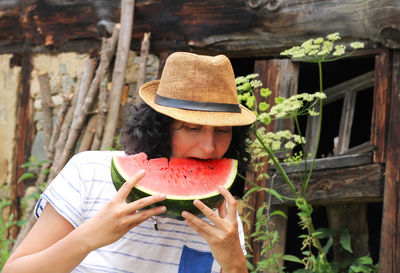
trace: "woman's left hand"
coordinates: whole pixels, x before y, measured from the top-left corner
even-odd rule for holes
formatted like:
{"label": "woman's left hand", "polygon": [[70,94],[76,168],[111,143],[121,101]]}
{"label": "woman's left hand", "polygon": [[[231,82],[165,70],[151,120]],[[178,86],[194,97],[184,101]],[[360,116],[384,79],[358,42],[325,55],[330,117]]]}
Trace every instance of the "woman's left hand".
{"label": "woman's left hand", "polygon": [[[210,248],[214,258],[218,261],[224,273],[237,272],[247,272],[246,260],[242,251],[239,239],[237,217],[237,205],[236,201],[229,191],[222,187],[220,187],[219,192],[224,196],[225,200],[222,205],[218,208],[218,214],[216,213],[199,200],[195,200],[194,204],[205,216],[209,218],[214,225],[212,225],[185,211],[182,214],[188,224],[206,240]],[[225,205],[227,201],[228,206]]]}

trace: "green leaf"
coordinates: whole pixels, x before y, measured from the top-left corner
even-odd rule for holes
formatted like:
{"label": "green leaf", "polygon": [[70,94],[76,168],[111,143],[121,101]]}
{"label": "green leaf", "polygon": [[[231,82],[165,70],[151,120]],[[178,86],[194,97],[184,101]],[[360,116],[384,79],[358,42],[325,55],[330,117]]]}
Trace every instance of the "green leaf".
{"label": "green leaf", "polygon": [[17,183],[18,183],[26,179],[30,178],[35,177],[35,174],[28,172],[25,173],[18,179]]}
{"label": "green leaf", "polygon": [[260,189],[260,186],[256,186],[247,191],[245,195],[244,194],[243,199],[252,193]]}
{"label": "green leaf", "polygon": [[344,249],[351,253],[353,253],[353,252],[351,248],[351,238],[348,230],[346,228],[341,235],[340,239],[340,243]]}
{"label": "green leaf", "polygon": [[329,238],[326,244],[323,248],[323,251],[326,253],[328,253],[329,250],[333,244],[333,238]]}
{"label": "green leaf", "polygon": [[281,195],[276,191],[273,189],[268,189],[268,193],[269,193],[281,201],[283,201],[283,199]]}
{"label": "green leaf", "polygon": [[271,216],[276,215],[280,215],[285,218],[287,219],[287,215],[283,212],[279,210],[276,210],[274,211],[270,214]]}
{"label": "green leaf", "polygon": [[304,263],[297,257],[293,255],[285,255],[284,254],[283,259],[286,261],[294,262],[302,264]]}
{"label": "green leaf", "polygon": [[254,266],[247,260],[246,259],[247,267],[248,269],[252,271],[254,270]]}

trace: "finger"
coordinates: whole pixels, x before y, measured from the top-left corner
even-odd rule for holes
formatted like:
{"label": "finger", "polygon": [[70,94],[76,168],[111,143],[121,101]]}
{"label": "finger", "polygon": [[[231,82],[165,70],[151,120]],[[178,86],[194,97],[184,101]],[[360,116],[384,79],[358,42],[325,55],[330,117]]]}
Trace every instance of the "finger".
{"label": "finger", "polygon": [[166,196],[166,195],[162,193],[163,194],[159,194],[142,198],[133,202],[128,204],[128,208],[127,208],[131,213],[149,206],[155,203],[165,200]]}
{"label": "finger", "polygon": [[136,184],[143,178],[145,174],[145,170],[141,170],[138,172],[133,176],[128,179],[121,187],[118,191],[115,197],[116,199],[125,201],[131,191]]}
{"label": "finger", "polygon": [[223,196],[228,204],[227,213],[229,216],[230,217],[236,219],[237,205],[237,203],[235,199],[227,189],[221,186],[219,186],[219,191]]}
{"label": "finger", "polygon": [[[191,221],[194,218],[190,218],[192,219],[190,221],[188,216],[188,218],[185,218],[185,222],[195,231],[199,234],[208,242],[208,238],[215,232],[209,232],[207,228],[207,232],[205,226],[202,225],[204,224],[198,224],[200,223],[195,224],[195,223]],[[203,221],[206,225],[210,225],[209,224]],[[201,219],[200,221],[202,221]]]}
{"label": "finger", "polygon": [[225,218],[227,214],[227,210],[226,201],[225,199],[222,204],[218,207],[218,213],[221,218]]}
{"label": "finger", "polygon": [[166,211],[166,207],[164,206],[160,206],[154,208],[143,210],[139,212],[135,213],[130,216],[129,220],[134,226],[136,222],[136,226],[137,225],[145,221],[151,217],[165,212]]}
{"label": "finger", "polygon": [[190,213],[185,211],[183,211],[181,215],[181,216],[185,218],[185,222],[189,225],[198,233],[204,238],[206,239],[206,237],[213,235],[215,232],[214,227],[212,226],[208,223],[202,220]]}
{"label": "finger", "polygon": [[217,226],[220,227],[222,224],[223,226],[222,220],[212,209],[205,205],[202,201],[198,200],[194,200],[193,204],[209,219]]}

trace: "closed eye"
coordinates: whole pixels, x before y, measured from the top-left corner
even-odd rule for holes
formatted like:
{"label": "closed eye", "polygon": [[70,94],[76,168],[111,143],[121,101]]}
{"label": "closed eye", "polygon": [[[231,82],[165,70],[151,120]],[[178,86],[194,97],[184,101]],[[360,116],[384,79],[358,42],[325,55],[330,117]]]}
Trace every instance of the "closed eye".
{"label": "closed eye", "polygon": [[201,130],[201,126],[192,126],[186,125],[185,128],[186,129],[189,131],[196,132]]}

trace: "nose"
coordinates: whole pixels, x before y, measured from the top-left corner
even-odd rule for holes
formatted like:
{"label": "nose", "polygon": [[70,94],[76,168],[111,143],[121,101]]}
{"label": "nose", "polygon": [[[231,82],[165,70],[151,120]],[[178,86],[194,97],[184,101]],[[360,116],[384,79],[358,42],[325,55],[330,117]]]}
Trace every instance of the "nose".
{"label": "nose", "polygon": [[214,132],[213,128],[206,128],[206,130],[204,130],[203,134],[201,134],[199,141],[199,146],[202,151],[208,155],[212,155],[215,151],[216,149]]}

